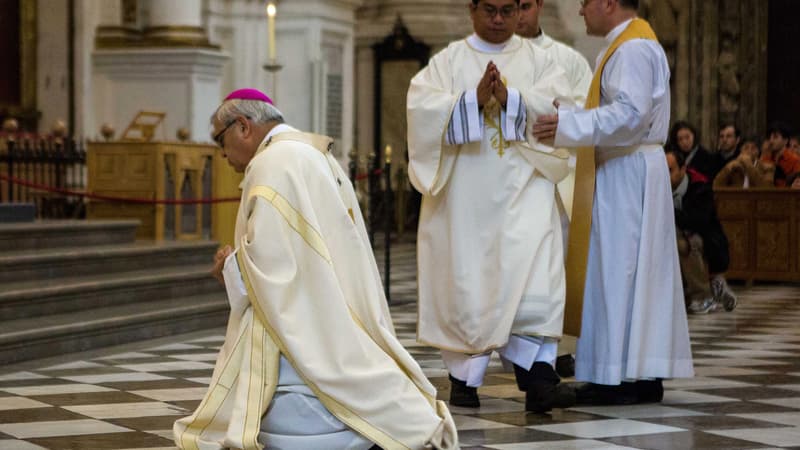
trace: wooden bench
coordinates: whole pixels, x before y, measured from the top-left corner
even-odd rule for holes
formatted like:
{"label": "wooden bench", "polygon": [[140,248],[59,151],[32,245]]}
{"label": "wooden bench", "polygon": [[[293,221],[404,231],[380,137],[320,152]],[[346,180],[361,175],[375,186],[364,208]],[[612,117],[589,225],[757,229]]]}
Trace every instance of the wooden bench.
{"label": "wooden bench", "polygon": [[731,264],[726,276],[730,279],[743,280],[749,283],[756,281],[800,281],[800,190],[769,188],[720,188],[715,190],[715,196],[718,214],[729,241]]}

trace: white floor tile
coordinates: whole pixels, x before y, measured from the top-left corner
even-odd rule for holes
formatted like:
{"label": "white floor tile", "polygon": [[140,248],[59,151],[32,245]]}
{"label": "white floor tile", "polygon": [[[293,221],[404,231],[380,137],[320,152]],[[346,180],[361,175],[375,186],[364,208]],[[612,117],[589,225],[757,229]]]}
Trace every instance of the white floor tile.
{"label": "white floor tile", "polygon": [[170,344],[149,348],[145,351],[162,351],[185,350],[195,350],[202,349],[205,347],[183,343],[173,343],[175,344]]}
{"label": "white floor tile", "polygon": [[496,413],[517,412],[522,413],[524,409],[524,405],[521,403],[513,401],[493,398],[482,398],[480,408],[468,408],[453,406],[448,406],[452,414],[460,414],[464,415],[473,414],[489,414]]}
{"label": "white floor tile", "polygon": [[23,396],[36,396],[49,395],[72,394],[98,392],[108,392],[116,390],[110,388],[88,384],[74,383],[76,384],[45,385],[37,386],[15,387],[0,388],[0,390],[13,394]]}
{"label": "white floor tile", "polygon": [[800,412],[793,412],[789,413],[758,413],[736,414],[730,414],[732,416],[755,420],[779,424],[797,427],[800,427]]}
{"label": "white floor tile", "polygon": [[762,359],[736,358],[693,358],[693,361],[696,366],[701,365],[735,367],[751,367],[763,366],[784,365],[788,363],[774,360]]}
{"label": "white floor tile", "polygon": [[701,403],[718,403],[739,401],[739,399],[727,397],[706,394],[689,391],[671,390],[666,390],[661,404],[668,405],[698,404]]}
{"label": "white floor tile", "polygon": [[612,419],[610,420],[600,420],[562,424],[531,426],[527,428],[582,438],[588,438],[592,439],[622,436],[631,436],[685,431],[684,429],[624,419]]}
{"label": "white floor tile", "polygon": [[188,361],[176,361],[174,362],[148,363],[120,365],[119,367],[129,370],[144,372],[162,372],[173,371],[196,370],[213,369],[215,365],[204,362]]}
{"label": "white floor tile", "polygon": [[173,401],[196,400],[201,400],[207,391],[207,387],[194,387],[192,388],[165,389],[129,391],[132,393],[143,397],[161,401]]}
{"label": "white floor tile", "polygon": [[46,448],[24,441],[20,440],[16,440],[0,439],[0,450],[47,450]]}
{"label": "white floor tile", "polygon": [[50,378],[51,377],[32,372],[24,371],[16,372],[3,375],[0,375],[0,382],[5,381],[17,381],[21,380],[42,379]]}
{"label": "white floor tile", "polygon": [[24,409],[29,409],[50,407],[51,405],[34,400],[23,397],[9,396],[11,397],[0,397],[0,411],[4,411]]}
{"label": "white floor tile", "polygon": [[512,427],[512,425],[482,419],[475,417],[455,414],[453,417],[457,430],[462,431],[480,429],[491,429]]}
{"label": "white floor tile", "polygon": [[45,367],[37,370],[40,371],[69,370],[74,369],[82,369],[91,368],[104,367],[104,365],[99,363],[86,361],[75,361],[73,362],[56,365]]}
{"label": "white floor tile", "polygon": [[84,420],[72,420],[40,422],[0,424],[0,432],[21,439],[66,436],[129,432],[132,430],[98,420],[88,419]]}
{"label": "white floor tile", "polygon": [[759,403],[788,407],[789,408],[800,409],[800,397],[792,397],[788,398],[783,398],[761,399],[750,400]]}
{"label": "white floor tile", "polygon": [[633,447],[619,446],[614,444],[593,440],[566,440],[562,441],[551,441],[524,443],[504,444],[484,445],[484,447],[500,450],[639,450]]}
{"label": "white floor tile", "polygon": [[95,375],[65,376],[60,378],[79,383],[100,384],[105,383],[128,382],[134,382],[149,381],[170,379],[172,378],[160,375],[143,372],[126,372],[124,373],[103,374]]}
{"label": "white floor tile", "polygon": [[108,360],[139,359],[157,357],[158,355],[148,353],[140,352],[128,352],[126,353],[121,353],[103,357],[94,359],[99,361]]}
{"label": "white floor tile", "polygon": [[189,341],[189,343],[204,343],[211,342],[220,343],[224,342],[226,336],[222,335],[214,335]]}
{"label": "white floor tile", "polygon": [[570,408],[570,410],[608,417],[623,419],[662,418],[671,417],[705,416],[709,414],[704,413],[655,404],[642,404],[640,405],[608,406],[583,406]]}
{"label": "white floor tile", "polygon": [[64,406],[64,409],[83,415],[97,419],[109,419],[164,416],[175,415],[186,415],[187,411],[176,406],[160,402],[138,402],[134,403],[123,403],[88,405]]}
{"label": "white floor tile", "polygon": [[702,350],[694,352],[700,355],[711,355],[724,358],[749,358],[753,359],[764,358],[779,358],[796,356],[794,352],[745,349],[740,350]]}
{"label": "white floor tile", "polygon": [[791,428],[766,428],[717,430],[704,430],[705,432],[717,435],[754,442],[762,444],[781,447],[796,446],[800,446],[800,428],[793,427]]}
{"label": "white floor tile", "polygon": [[754,384],[710,377],[693,377],[695,378],[690,378],[666,380],[663,382],[664,388],[689,390],[694,389],[704,389],[727,388],[751,386],[756,386]]}
{"label": "white floor tile", "polygon": [[217,353],[198,353],[196,354],[172,355],[167,356],[174,359],[189,361],[216,362],[219,354]]}
{"label": "white floor tile", "polygon": [[762,370],[748,368],[736,367],[712,366],[695,366],[695,375],[702,377],[731,376],[761,375],[770,373],[770,372]]}

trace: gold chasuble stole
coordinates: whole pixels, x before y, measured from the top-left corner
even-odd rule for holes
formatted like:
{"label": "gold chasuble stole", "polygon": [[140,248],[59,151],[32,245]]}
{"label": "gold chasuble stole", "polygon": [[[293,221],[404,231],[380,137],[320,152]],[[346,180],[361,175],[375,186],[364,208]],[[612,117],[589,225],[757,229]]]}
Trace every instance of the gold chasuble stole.
{"label": "gold chasuble stole", "polygon": [[[595,182],[595,147],[584,147],[578,149],[573,200],[573,212],[569,230],[566,279],[567,285],[564,326],[564,333],[575,336],[580,335],[585,284],[592,220],[593,201]],[[610,46],[595,71],[585,105],[585,109],[593,109],[599,107],[601,94],[601,81],[604,67],[611,56],[624,42],[635,39],[645,39],[657,41],[657,37],[648,22],[636,17]]]}

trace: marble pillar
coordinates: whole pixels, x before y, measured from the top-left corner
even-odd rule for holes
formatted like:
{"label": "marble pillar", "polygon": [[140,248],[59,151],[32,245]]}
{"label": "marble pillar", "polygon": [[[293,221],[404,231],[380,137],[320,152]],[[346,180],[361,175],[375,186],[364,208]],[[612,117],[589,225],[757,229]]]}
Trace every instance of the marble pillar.
{"label": "marble pillar", "polygon": [[172,46],[177,45],[210,46],[203,24],[202,9],[203,4],[202,0],[149,0],[148,5],[148,24],[144,31],[144,39],[151,45],[165,45]]}
{"label": "marble pillar", "polygon": [[139,111],[165,112],[166,116],[155,138],[159,140],[175,140],[177,129],[188,128],[191,140],[208,142],[209,117],[221,99],[222,68],[228,57],[209,41],[203,25],[203,0],[185,0],[159,1],[137,2],[144,9],[138,12],[145,18],[139,41],[121,41],[96,40],[96,47],[92,55],[92,117],[90,121],[95,129],[102,123],[110,123],[121,133]]}

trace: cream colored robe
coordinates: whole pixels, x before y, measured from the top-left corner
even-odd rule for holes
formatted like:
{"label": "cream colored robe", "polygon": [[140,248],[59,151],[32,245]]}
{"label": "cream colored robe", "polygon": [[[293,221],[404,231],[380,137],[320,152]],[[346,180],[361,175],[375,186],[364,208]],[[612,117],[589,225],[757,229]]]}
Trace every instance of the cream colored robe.
{"label": "cream colored robe", "polygon": [[[531,136],[530,127],[538,114],[554,113],[553,98],[568,96],[569,90],[564,74],[545,53],[526,40],[513,36],[501,53],[484,53],[471,48],[466,40],[454,42],[431,59],[428,66],[413,78],[408,94],[408,113],[409,175],[412,183],[423,195],[418,235],[419,301],[418,340],[441,349],[470,354],[480,353],[505,345],[510,334],[561,337],[565,289],[560,219],[555,200],[555,184],[567,174],[567,156],[538,145]],[[499,112],[485,120],[483,141],[453,146],[446,145],[443,138],[454,106],[463,92],[476,87],[489,61],[494,61],[509,87],[518,89],[526,105],[528,142],[505,142],[497,126]]]}
{"label": "cream colored robe", "polygon": [[385,449],[458,448],[455,426],[445,404],[435,399],[437,393],[410,355],[396,339],[364,224],[349,180],[331,155],[295,139],[305,140],[325,149],[330,139],[292,132],[275,135],[271,144],[263,145],[246,169],[236,228],[237,258],[250,301],[233,303],[227,332],[207,395],[193,415],[177,421],[174,428],[176,444],[182,449],[261,448],[257,440],[259,426],[277,385],[279,355],[283,355],[327,409],[347,426]]}

